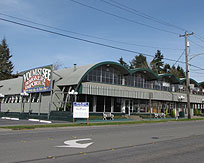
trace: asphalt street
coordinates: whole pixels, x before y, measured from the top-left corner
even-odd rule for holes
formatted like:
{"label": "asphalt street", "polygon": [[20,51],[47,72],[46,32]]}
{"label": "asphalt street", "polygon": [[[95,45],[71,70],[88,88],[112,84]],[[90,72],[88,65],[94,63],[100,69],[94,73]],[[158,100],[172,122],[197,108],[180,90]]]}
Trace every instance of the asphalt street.
{"label": "asphalt street", "polygon": [[[190,121],[186,122],[171,122],[165,123],[143,124],[112,126],[101,126],[83,127],[38,129],[32,130],[10,131],[0,130],[0,162],[4,163],[11,162],[21,163],[26,162],[43,163],[54,162],[52,163],[73,162],[95,162],[160,162],[182,162],[188,163],[197,162],[203,162],[204,158],[204,121]],[[88,139],[84,141],[78,141],[77,145],[82,145],[90,143],[86,148],[70,147],[69,142],[80,139]]]}

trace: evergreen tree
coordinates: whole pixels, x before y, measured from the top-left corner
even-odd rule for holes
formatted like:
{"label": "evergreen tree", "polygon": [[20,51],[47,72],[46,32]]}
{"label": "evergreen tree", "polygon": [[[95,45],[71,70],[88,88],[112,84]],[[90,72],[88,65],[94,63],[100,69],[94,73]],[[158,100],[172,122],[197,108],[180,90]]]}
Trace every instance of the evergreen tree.
{"label": "evergreen tree", "polygon": [[170,73],[171,69],[171,66],[169,64],[165,64],[164,67],[163,72],[166,73]]}
{"label": "evergreen tree", "polygon": [[129,65],[124,61],[122,57],[120,58],[118,59],[120,60],[118,60],[120,64],[121,64],[126,67],[129,68]]}
{"label": "evergreen tree", "polygon": [[156,52],[154,59],[151,61],[150,65],[153,71],[154,72],[158,74],[164,73],[163,72],[163,68],[164,62],[162,61],[164,57],[162,56],[164,55],[162,55],[160,50],[157,50],[157,54]]}
{"label": "evergreen tree", "polygon": [[11,63],[10,59],[12,56],[11,54],[10,56],[10,51],[6,42],[6,39],[4,38],[1,43],[0,46],[0,80],[3,80],[12,78],[14,76],[12,75],[13,69],[14,67],[12,61]]}
{"label": "evergreen tree", "polygon": [[135,56],[135,57],[130,63],[130,67],[131,69],[140,68],[145,68],[149,69],[149,67],[145,56],[141,54],[138,55],[140,56]]}
{"label": "evergreen tree", "polygon": [[171,68],[170,73],[176,76],[177,78],[178,75],[176,67],[173,65]]}
{"label": "evergreen tree", "polygon": [[185,72],[183,68],[178,65],[177,68],[177,70],[178,76],[176,77],[181,78],[185,78]]}
{"label": "evergreen tree", "polygon": [[185,72],[183,68],[178,65],[177,68],[174,66],[172,66],[170,73],[174,75],[179,78],[185,78]]}

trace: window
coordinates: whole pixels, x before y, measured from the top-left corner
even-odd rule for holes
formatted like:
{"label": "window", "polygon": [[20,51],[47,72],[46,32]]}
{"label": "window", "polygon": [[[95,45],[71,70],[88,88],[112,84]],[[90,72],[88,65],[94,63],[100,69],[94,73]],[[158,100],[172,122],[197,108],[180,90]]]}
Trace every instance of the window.
{"label": "window", "polygon": [[121,98],[114,98],[114,112],[121,112],[122,100]]}
{"label": "window", "polygon": [[98,67],[95,69],[89,72],[87,76],[84,80],[85,81],[96,82],[100,82],[109,84],[113,84],[122,85],[122,75],[118,70],[114,68],[109,65],[109,66],[104,65],[99,67]]}
{"label": "window", "polygon": [[111,112],[111,97],[105,97],[105,112]]}
{"label": "window", "polygon": [[104,112],[104,97],[102,96],[97,96],[97,101],[96,108],[96,112]]}
{"label": "window", "polygon": [[39,100],[39,93],[35,93],[31,94],[31,101],[32,103],[39,102],[40,98]]}
{"label": "window", "polygon": [[93,96],[89,95],[87,95],[87,102],[89,102],[89,111],[92,112],[93,112]]}

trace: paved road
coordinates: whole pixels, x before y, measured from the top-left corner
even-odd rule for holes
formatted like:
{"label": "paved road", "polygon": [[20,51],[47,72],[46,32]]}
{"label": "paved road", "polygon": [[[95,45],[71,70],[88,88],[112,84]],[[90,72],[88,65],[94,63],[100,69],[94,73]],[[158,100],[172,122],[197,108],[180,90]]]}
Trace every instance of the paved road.
{"label": "paved road", "polygon": [[[187,163],[198,162],[203,162],[204,158],[204,121],[195,121],[191,122],[173,122],[154,124],[138,124],[132,125],[110,126],[85,127],[69,128],[39,129],[35,130],[13,131],[6,131],[0,130],[0,162],[6,163],[9,162],[23,162],[46,163],[51,162],[55,163],[70,162],[84,163],[85,162],[143,162],[183,162]],[[91,140],[80,142],[83,143],[95,142],[93,144],[84,149],[75,148],[57,147],[58,146],[65,145],[64,141],[70,140],[83,139],[86,138],[90,138]]]}

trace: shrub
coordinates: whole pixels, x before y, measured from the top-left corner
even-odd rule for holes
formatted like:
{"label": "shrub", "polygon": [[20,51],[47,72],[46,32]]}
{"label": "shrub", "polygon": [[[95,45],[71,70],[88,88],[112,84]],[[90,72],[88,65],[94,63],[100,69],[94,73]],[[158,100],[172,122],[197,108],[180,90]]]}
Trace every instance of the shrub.
{"label": "shrub", "polygon": [[173,108],[171,111],[171,117],[175,118],[175,110]]}
{"label": "shrub", "polygon": [[165,116],[166,118],[168,114],[168,110],[166,108],[165,112]]}
{"label": "shrub", "polygon": [[198,110],[198,116],[202,116],[201,110]]}
{"label": "shrub", "polygon": [[198,116],[199,112],[198,109],[194,109],[194,115],[197,116]]}
{"label": "shrub", "polygon": [[195,109],[194,110],[194,115],[197,116],[202,116],[201,110]]}

